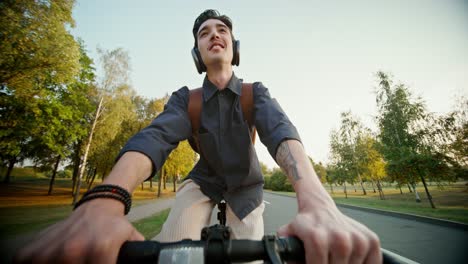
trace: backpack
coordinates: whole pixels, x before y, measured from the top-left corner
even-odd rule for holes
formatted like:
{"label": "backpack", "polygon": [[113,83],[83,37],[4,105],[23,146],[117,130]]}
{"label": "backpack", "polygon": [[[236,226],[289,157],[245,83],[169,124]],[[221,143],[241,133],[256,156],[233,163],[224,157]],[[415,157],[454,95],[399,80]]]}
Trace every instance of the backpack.
{"label": "backpack", "polygon": [[[197,88],[189,91],[189,95],[188,112],[190,120],[192,127],[192,136],[189,140],[190,145],[194,151],[200,154],[200,149],[198,137],[198,133],[200,126],[200,122],[202,106],[202,88]],[[256,129],[254,125],[253,106],[253,85],[250,83],[242,83],[242,92],[240,98],[240,102],[243,115],[244,119],[247,121],[253,145],[255,143]]]}

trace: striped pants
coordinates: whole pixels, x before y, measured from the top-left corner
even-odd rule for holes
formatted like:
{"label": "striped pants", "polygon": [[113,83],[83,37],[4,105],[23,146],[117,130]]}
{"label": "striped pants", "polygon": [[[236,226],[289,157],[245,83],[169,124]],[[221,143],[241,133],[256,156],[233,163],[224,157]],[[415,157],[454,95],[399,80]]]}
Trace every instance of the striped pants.
{"label": "striped pants", "polygon": [[[202,193],[199,186],[189,179],[180,186],[176,194],[176,198],[168,217],[162,228],[161,232],[152,239],[162,242],[172,242],[188,238],[195,240],[200,240],[201,232],[202,228],[209,225],[212,213],[215,203]],[[263,213],[265,206],[262,202],[258,207],[243,219],[241,220],[235,215],[229,205],[226,206],[226,225],[231,228],[231,239],[244,239],[261,240],[264,234]]]}

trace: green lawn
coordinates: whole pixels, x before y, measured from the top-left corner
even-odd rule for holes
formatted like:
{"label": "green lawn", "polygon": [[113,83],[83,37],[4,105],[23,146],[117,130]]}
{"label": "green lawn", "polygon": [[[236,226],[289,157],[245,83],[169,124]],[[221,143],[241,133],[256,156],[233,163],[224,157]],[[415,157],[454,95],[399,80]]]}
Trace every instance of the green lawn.
{"label": "green lawn", "polygon": [[[7,239],[19,235],[35,232],[40,230],[67,217],[72,212],[71,179],[56,178],[52,195],[47,194],[50,180],[39,173],[33,174],[30,169],[14,168],[12,180],[9,184],[0,183],[0,238]],[[150,183],[145,181],[143,190],[139,185],[133,194],[133,207],[156,201],[157,183],[153,183],[153,188],[150,188]],[[162,191],[162,198],[173,197],[172,184],[168,184],[167,189]],[[86,191],[87,184],[83,182],[81,193]]]}
{"label": "green lawn", "polygon": [[[422,186],[418,186],[417,189],[421,199],[421,203],[416,203],[414,193],[410,193],[407,187],[402,188],[403,194],[399,193],[401,191],[393,186],[388,186],[384,188],[385,200],[379,198],[378,193],[374,193],[372,188],[366,187],[367,195],[363,195],[362,190],[356,185],[356,193],[353,187],[348,186],[348,198],[345,198],[342,187],[334,187],[334,193],[331,194],[336,203],[366,207],[430,217],[466,223],[468,224],[468,188],[464,182],[454,184],[440,186],[432,185],[428,187],[437,209],[432,209]],[[294,197],[296,193],[287,192],[276,192]],[[329,185],[325,187],[330,191]]]}
{"label": "green lawn", "polygon": [[45,205],[43,206],[28,206],[14,207],[0,208],[0,233],[2,238],[8,238],[20,234],[22,234],[42,229],[52,224],[65,218],[71,213],[72,209],[71,205]]}
{"label": "green lawn", "polygon": [[151,239],[159,233],[165,220],[167,219],[170,209],[167,209],[163,211],[155,214],[149,217],[133,222],[133,224],[138,231],[144,235],[145,239],[149,240],[150,239]]}
{"label": "green lawn", "polygon": [[434,209],[429,206],[414,202],[410,203],[402,201],[396,200],[382,200],[363,198],[349,197],[351,198],[338,198],[334,197],[335,202],[339,204],[344,204],[353,205],[372,208],[391,211],[418,215],[442,219],[454,221],[461,222],[468,224],[468,209],[460,207],[453,207],[439,206],[438,207],[436,203],[436,209]]}

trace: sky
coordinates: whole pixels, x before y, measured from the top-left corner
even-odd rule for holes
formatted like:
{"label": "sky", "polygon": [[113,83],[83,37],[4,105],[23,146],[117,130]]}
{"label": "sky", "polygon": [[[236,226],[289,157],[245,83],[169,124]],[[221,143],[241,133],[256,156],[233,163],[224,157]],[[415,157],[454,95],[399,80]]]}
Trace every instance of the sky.
{"label": "sky", "polygon": [[[295,0],[285,1],[266,0],[252,1],[217,1],[77,0],[73,12],[76,26],[70,30],[73,35],[83,40],[90,56],[98,63],[97,47],[109,50],[122,48],[129,53],[131,60],[131,84],[138,94],[150,98],[159,98],[184,86],[196,88],[201,86],[204,76],[198,74],[190,54],[194,40],[191,32],[195,18],[206,9],[216,9],[233,20],[233,35],[241,42],[239,67],[234,67],[235,75],[247,82],[261,81],[280,104],[298,130],[307,154],[317,162],[327,162],[329,157],[329,142],[331,130],[340,127],[340,112],[350,111],[368,127],[376,131],[375,119],[377,112],[375,100],[376,72],[381,70],[393,75],[394,82],[407,84],[415,96],[420,96],[426,103],[427,109],[438,114],[444,114],[454,109],[456,98],[468,95],[468,0],[408,0],[304,1]],[[260,160],[270,168],[278,166],[261,143],[257,140],[256,149]]]}

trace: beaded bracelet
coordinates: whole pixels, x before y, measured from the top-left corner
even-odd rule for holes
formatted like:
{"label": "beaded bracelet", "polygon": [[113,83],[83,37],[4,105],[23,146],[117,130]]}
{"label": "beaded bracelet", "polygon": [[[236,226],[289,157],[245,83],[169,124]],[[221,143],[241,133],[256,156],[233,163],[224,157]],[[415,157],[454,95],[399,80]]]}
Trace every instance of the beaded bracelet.
{"label": "beaded bracelet", "polygon": [[82,204],[88,201],[98,198],[108,198],[118,200],[123,203],[125,207],[124,213],[126,216],[130,210],[132,202],[131,200],[131,196],[128,191],[121,187],[116,185],[112,185],[108,184],[109,185],[101,185],[97,186],[90,190],[86,192],[80,200],[74,205],[74,210]]}

